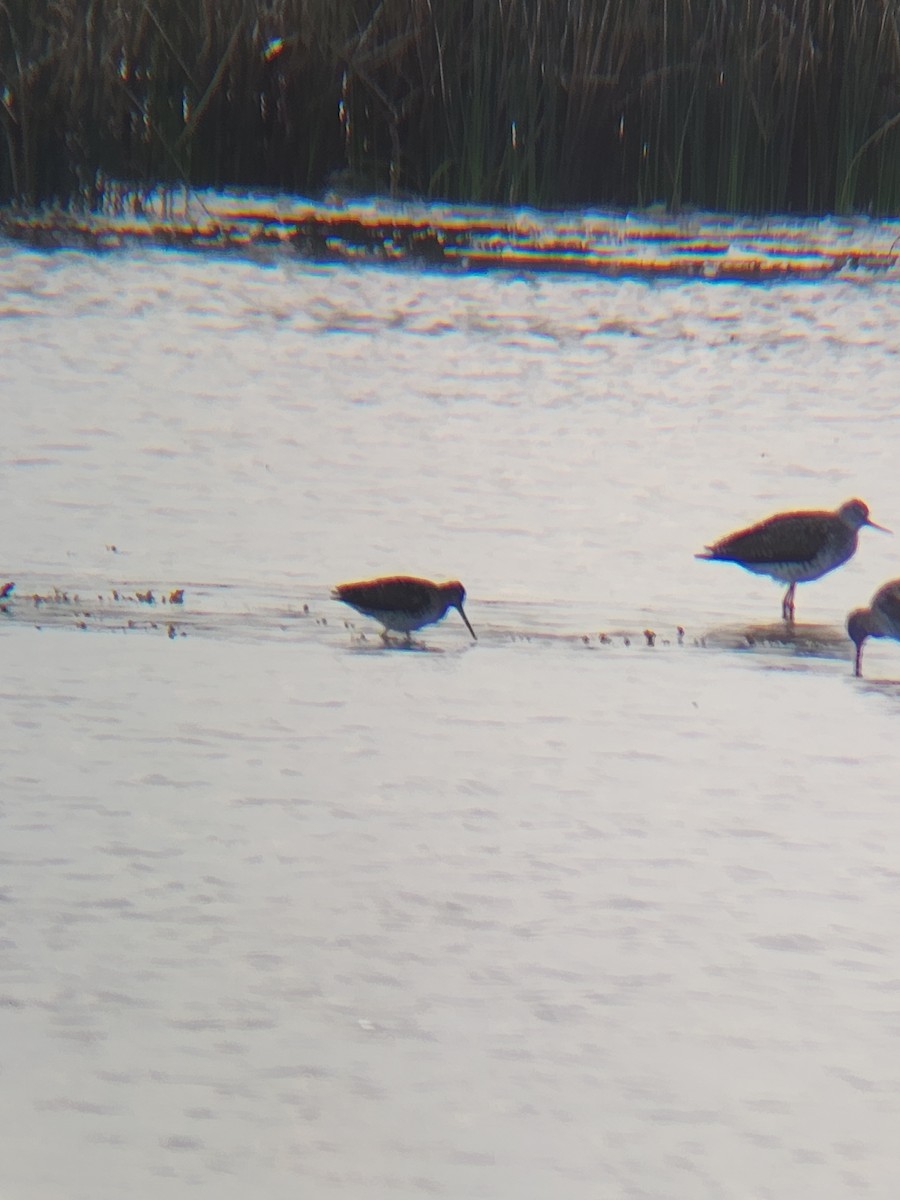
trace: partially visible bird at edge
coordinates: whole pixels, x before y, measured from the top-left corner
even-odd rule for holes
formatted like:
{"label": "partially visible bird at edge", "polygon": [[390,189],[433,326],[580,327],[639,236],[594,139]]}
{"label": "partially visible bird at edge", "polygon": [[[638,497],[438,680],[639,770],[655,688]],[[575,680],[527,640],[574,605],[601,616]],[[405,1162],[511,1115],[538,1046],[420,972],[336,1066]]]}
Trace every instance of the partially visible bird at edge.
{"label": "partially visible bird at edge", "polygon": [[883,585],[875,594],[869,607],[855,610],[849,614],[847,625],[848,633],[856,648],[854,675],[858,677],[862,674],[862,654],[865,641],[868,637],[900,639],[900,579],[895,579]]}

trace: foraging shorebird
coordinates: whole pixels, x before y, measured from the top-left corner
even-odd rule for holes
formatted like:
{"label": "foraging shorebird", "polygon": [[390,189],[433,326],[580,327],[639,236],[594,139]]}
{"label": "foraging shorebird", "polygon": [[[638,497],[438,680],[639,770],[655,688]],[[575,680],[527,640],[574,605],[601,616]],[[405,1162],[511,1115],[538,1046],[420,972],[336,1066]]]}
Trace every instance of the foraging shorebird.
{"label": "foraging shorebird", "polygon": [[861,676],[861,669],[863,645],[867,637],[900,639],[900,580],[892,580],[881,587],[874,596],[869,607],[855,610],[849,614],[847,625],[848,633],[856,648],[855,667],[855,676]]}
{"label": "foraging shorebird", "polygon": [[466,594],[463,585],[457,581],[438,583],[412,577],[395,576],[337,585],[332,592],[332,598],[343,602],[365,615],[374,618],[383,625],[382,638],[387,641],[388,630],[404,633],[408,642],[412,632],[442,619],[450,607],[457,608],[473,639],[478,639],[463,609]]}
{"label": "foraging shorebird", "polygon": [[774,515],[750,527],[726,536],[707,548],[707,552],[694,556],[701,559],[733,562],[756,574],[762,574],[789,585],[782,604],[782,618],[790,624],[794,619],[794,596],[796,584],[816,580],[849,560],[856,551],[859,528],[865,525],[890,532],[869,519],[867,506],[860,499],[851,499],[834,511],[794,511]]}

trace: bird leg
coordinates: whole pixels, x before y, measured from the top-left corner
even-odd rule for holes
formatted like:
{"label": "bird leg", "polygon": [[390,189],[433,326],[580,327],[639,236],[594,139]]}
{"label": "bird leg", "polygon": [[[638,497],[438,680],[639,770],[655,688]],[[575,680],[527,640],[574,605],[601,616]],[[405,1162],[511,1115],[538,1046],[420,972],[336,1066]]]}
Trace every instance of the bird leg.
{"label": "bird leg", "polygon": [[783,601],[782,612],[783,618],[787,623],[794,623],[794,597],[796,582],[792,582],[789,587],[786,593]]}

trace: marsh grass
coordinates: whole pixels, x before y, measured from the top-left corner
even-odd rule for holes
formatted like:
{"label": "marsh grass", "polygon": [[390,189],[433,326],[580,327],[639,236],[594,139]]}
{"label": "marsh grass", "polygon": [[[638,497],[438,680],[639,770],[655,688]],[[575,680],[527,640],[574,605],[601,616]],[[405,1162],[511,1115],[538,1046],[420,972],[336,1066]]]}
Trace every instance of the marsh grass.
{"label": "marsh grass", "polygon": [[101,206],[111,200],[110,178],[133,185],[250,186],[315,194],[328,187],[508,204],[700,207],[730,211],[852,212],[896,213],[900,208],[900,0],[445,0],[0,0],[0,199],[26,205]]}

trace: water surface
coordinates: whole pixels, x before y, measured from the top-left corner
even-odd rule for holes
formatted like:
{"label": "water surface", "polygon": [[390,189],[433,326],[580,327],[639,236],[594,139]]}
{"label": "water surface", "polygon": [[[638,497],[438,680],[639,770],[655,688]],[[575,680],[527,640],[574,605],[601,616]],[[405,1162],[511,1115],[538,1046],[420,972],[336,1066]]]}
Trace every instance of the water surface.
{"label": "water surface", "polygon": [[[4,1192],[49,1200],[190,1195],[690,1198],[895,1197],[899,1183],[898,749],[900,646],[867,645],[865,681],[853,680],[844,616],[900,570],[897,539],[864,530],[856,559],[797,595],[802,643],[779,639],[777,585],[692,556],[716,536],[782,507],[829,507],[860,494],[878,521],[900,530],[896,461],[900,327],[896,278],[864,275],[766,287],[386,270],[142,251],[104,256],[0,249],[0,382],[4,399],[2,571],[18,588],[0,622],[3,656],[0,1016]],[[453,613],[410,651],[382,647],[376,626],[327,598],[333,582],[392,571],[463,579],[477,645]]]}

